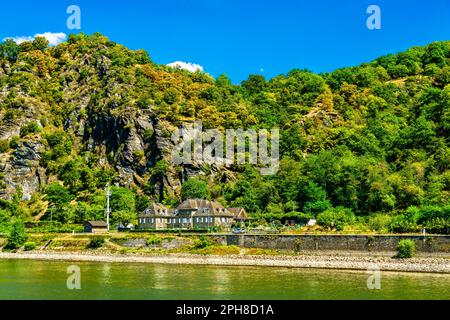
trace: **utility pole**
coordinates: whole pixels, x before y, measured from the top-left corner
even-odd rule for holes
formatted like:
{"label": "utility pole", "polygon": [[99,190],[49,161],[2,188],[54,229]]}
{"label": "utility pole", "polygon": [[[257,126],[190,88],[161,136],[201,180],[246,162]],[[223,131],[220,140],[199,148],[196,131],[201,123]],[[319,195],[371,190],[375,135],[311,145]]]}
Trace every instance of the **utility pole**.
{"label": "utility pole", "polygon": [[106,191],[107,203],[106,211],[107,227],[108,232],[110,228],[109,222],[109,218],[111,210],[110,209],[110,199],[111,193],[109,185],[109,183],[107,183],[105,190]]}

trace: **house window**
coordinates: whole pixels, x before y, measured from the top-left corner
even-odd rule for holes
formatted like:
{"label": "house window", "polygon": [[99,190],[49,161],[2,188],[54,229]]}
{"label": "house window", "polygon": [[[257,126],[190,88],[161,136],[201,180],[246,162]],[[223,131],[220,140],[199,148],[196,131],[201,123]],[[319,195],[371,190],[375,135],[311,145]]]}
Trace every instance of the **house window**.
{"label": "house window", "polygon": [[203,209],[204,213],[208,213],[209,211],[209,209],[207,208],[205,208]]}

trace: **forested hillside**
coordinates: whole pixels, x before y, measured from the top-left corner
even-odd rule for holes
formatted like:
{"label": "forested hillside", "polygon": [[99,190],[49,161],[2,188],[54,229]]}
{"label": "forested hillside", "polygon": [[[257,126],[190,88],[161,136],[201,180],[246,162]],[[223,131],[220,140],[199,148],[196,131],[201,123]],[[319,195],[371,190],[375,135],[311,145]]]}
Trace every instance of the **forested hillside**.
{"label": "forested hillside", "polygon": [[[243,206],[253,215],[268,221],[301,220],[316,216],[323,227],[342,229],[348,225],[361,225],[370,230],[389,232],[413,232],[424,226],[431,232],[448,233],[450,220],[450,42],[436,42],[424,47],[414,47],[405,52],[385,56],[369,63],[324,74],[315,74],[306,70],[294,70],[271,79],[252,74],[240,85],[232,85],[225,74],[215,79],[207,74],[176,69],[154,63],[144,50],[131,51],[99,34],[90,35],[70,35],[67,42],[51,48],[43,37],[17,45],[10,39],[0,44],[0,199],[0,223],[6,229],[13,218],[27,220],[53,220],[70,223],[102,219],[105,205],[104,188],[107,182],[113,185],[112,205],[114,221],[129,222],[153,200],[172,206],[189,197],[213,198],[228,206]],[[171,132],[185,121],[201,120],[205,128],[280,128],[280,171],[275,176],[260,176],[258,168],[251,166],[235,166],[228,168],[202,165],[174,166],[171,160],[172,149]]]}

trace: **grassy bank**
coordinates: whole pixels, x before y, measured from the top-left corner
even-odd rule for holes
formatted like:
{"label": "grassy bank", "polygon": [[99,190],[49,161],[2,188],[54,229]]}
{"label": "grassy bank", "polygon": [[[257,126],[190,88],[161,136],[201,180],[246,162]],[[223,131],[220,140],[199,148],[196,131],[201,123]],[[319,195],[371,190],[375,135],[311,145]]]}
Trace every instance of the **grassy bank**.
{"label": "grassy bank", "polygon": [[[146,255],[183,253],[192,254],[217,255],[244,254],[263,255],[296,254],[285,250],[276,250],[252,248],[246,249],[231,245],[223,245],[214,240],[209,237],[201,235],[188,235],[141,233],[114,233],[106,235],[78,234],[50,234],[46,233],[42,234],[35,233],[28,236],[28,242],[35,243],[35,249],[29,251],[64,252],[78,252],[118,254],[148,254]],[[0,246],[5,251],[4,247],[7,242],[6,238],[0,236]],[[21,247],[18,252],[25,251]]]}

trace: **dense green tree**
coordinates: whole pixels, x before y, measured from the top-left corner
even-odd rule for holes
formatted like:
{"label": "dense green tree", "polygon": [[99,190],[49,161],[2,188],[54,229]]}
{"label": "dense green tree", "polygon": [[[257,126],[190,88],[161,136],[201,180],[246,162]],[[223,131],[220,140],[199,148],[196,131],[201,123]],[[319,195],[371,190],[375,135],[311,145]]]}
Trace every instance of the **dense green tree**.
{"label": "dense green tree", "polygon": [[304,200],[303,211],[309,213],[317,214],[330,208],[331,204],[327,197],[326,191],[320,187],[312,181],[308,181],[308,182],[304,190]]}
{"label": "dense green tree", "polygon": [[135,213],[136,209],[135,200],[135,195],[129,188],[119,187],[111,187],[111,204],[110,202],[112,212],[121,211]]}
{"label": "dense green tree", "polygon": [[258,94],[264,91],[267,85],[264,77],[260,75],[250,75],[247,80],[243,81],[242,83],[242,87],[248,95],[252,96],[250,95]]}
{"label": "dense green tree", "polygon": [[17,59],[19,52],[19,47],[13,39],[6,39],[4,42],[0,43],[0,58],[6,59],[10,61],[11,62],[15,62]]}
{"label": "dense green tree", "polygon": [[6,249],[10,249],[12,250],[20,248],[26,241],[28,237],[25,231],[24,225],[22,221],[21,220],[17,220],[12,224],[12,229],[10,233],[7,238],[8,241],[5,247]]}
{"label": "dense green tree", "polygon": [[135,212],[127,211],[114,211],[111,218],[112,218],[113,225],[114,224],[118,224],[124,226],[122,227],[126,227],[136,219],[136,215]]}
{"label": "dense green tree", "polygon": [[207,183],[203,181],[193,177],[191,177],[183,183],[182,188],[182,198],[183,200],[190,199],[198,199],[196,198],[203,199],[210,199],[211,197],[208,187]]}
{"label": "dense green tree", "polygon": [[35,38],[32,43],[33,45],[33,49],[43,51],[48,48],[49,42],[45,37],[39,37],[39,36]]}

